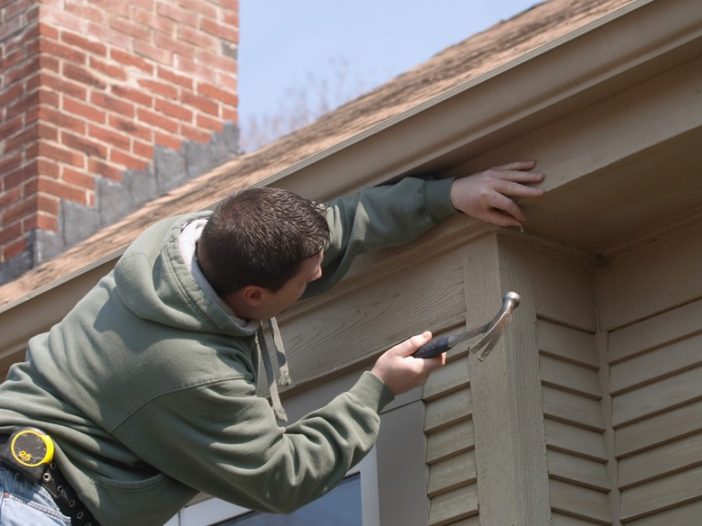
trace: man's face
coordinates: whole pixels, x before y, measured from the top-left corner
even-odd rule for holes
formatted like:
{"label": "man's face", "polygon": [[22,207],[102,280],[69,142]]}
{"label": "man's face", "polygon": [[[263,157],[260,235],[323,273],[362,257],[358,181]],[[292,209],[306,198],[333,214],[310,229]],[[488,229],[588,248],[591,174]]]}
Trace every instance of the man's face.
{"label": "man's face", "polygon": [[305,290],[308,283],[320,278],[322,274],[321,264],[323,257],[323,251],[303,261],[297,274],[287,281],[283,287],[276,292],[269,292],[265,303],[265,311],[272,313],[265,317],[270,318],[276,316],[281,312],[291,306],[301,297]]}

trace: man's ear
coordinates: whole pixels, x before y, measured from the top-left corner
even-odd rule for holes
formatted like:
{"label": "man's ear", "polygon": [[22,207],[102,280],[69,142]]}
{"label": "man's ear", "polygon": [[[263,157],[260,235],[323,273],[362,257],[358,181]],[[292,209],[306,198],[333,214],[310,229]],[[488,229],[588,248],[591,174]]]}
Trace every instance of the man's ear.
{"label": "man's ear", "polygon": [[262,287],[254,285],[246,285],[241,291],[241,297],[244,302],[248,305],[252,307],[257,307],[261,305],[267,299],[270,292],[266,289]]}

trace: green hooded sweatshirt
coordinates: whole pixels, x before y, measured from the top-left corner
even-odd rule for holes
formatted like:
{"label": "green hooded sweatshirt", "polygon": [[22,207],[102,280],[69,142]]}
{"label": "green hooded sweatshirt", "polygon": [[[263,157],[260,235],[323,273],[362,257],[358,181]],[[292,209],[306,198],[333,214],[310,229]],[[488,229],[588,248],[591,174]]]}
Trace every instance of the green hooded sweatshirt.
{"label": "green hooded sweatshirt", "polygon": [[[388,388],[370,372],[363,373],[355,385],[322,408],[285,427],[278,424],[267,400],[256,393],[258,322],[245,322],[231,315],[212,291],[195,280],[178,244],[182,229],[194,220],[207,219],[208,212],[168,219],[151,227],[129,247],[113,269],[54,328],[29,340],[27,361],[13,366],[0,389],[0,432],[10,432],[15,426],[37,426],[51,435],[57,445],[55,460],[82,500],[104,526],[162,525],[200,491],[251,509],[287,513],[328,492],[372,447],[380,426],[379,412],[393,397]],[[319,293],[341,279],[355,255],[368,250],[407,242],[454,212],[449,196],[450,180],[429,181],[407,178],[392,186],[377,187],[326,205],[332,239],[323,263],[323,277],[308,286],[308,294]]]}

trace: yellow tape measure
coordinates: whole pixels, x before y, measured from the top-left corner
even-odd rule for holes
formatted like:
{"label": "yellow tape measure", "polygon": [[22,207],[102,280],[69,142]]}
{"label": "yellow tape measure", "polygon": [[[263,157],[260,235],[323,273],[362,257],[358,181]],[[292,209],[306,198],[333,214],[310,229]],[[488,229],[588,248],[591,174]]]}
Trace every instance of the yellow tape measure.
{"label": "yellow tape measure", "polygon": [[9,451],[14,461],[23,466],[29,468],[35,468],[51,462],[54,455],[54,443],[48,435],[36,429],[30,428],[25,428],[14,433],[10,438],[10,444]]}

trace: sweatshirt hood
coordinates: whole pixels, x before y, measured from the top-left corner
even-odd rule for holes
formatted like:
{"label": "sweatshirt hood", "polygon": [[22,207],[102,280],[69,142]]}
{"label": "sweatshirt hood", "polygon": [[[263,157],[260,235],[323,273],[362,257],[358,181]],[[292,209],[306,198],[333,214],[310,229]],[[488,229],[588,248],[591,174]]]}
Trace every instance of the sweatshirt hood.
{"label": "sweatshirt hood", "polygon": [[[202,277],[202,283],[197,283],[193,267],[200,272],[194,257],[195,245],[199,232],[206,222],[211,212],[203,212],[177,217],[151,227],[129,247],[115,267],[114,275],[121,300],[125,306],[140,318],[176,328],[198,332],[221,334],[240,337],[254,335],[260,326],[260,322],[241,320],[224,304]],[[192,243],[181,242],[181,234],[190,227]]]}

